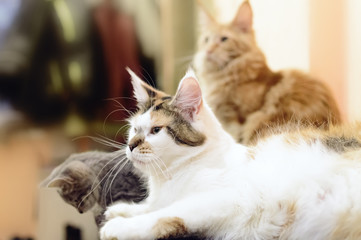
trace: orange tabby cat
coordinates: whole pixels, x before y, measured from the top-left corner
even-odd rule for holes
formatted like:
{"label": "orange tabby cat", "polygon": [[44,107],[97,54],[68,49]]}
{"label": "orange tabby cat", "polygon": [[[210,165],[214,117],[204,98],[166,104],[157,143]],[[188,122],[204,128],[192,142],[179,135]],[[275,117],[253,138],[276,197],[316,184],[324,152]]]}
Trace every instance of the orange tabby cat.
{"label": "orange tabby cat", "polygon": [[205,23],[200,38],[198,50],[194,59],[194,66],[201,83],[206,99],[225,129],[237,140],[244,143],[254,142],[257,138],[264,135],[272,126],[281,126],[292,123],[305,126],[310,125],[323,128],[328,128],[329,124],[336,124],[340,122],[340,114],[336,103],[327,87],[321,82],[301,72],[293,70],[274,72],[268,67],[263,53],[257,45],[252,26],[252,20],[253,16],[250,4],[247,0],[240,6],[234,19],[228,24],[220,24],[204,11]]}

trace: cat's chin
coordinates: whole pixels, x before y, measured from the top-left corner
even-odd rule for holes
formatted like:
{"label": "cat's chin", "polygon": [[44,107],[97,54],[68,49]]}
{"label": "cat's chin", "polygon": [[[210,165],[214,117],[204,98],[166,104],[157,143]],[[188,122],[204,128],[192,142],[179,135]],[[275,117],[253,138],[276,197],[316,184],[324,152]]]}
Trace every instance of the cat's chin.
{"label": "cat's chin", "polygon": [[231,61],[220,61],[219,59],[207,58],[204,61],[204,67],[207,72],[210,72],[219,71],[228,66]]}
{"label": "cat's chin", "polygon": [[148,162],[147,162],[139,160],[133,158],[132,160],[133,164],[137,167],[144,167],[150,163]]}
{"label": "cat's chin", "polygon": [[134,166],[141,169],[145,167],[150,164],[152,160],[151,161],[151,156],[147,156],[136,154],[131,154],[131,155],[127,157],[130,159]]}
{"label": "cat's chin", "polygon": [[205,59],[204,60],[204,66],[206,66],[206,68],[210,70],[215,68],[219,68],[222,64],[219,59],[216,58],[211,55],[207,55]]}

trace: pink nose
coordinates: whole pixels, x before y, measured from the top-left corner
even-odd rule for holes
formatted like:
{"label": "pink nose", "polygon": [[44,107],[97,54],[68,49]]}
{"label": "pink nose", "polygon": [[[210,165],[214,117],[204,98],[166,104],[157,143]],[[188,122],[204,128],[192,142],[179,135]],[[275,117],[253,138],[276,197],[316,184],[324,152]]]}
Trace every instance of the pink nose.
{"label": "pink nose", "polygon": [[140,144],[143,142],[141,139],[137,139],[136,141],[133,141],[128,144],[129,148],[131,152]]}

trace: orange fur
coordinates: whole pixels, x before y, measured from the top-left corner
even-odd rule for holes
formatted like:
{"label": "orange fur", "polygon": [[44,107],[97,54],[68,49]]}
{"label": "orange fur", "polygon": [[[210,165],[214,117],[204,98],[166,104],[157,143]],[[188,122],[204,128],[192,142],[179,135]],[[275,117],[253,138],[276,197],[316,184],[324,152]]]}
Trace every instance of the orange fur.
{"label": "orange fur", "polygon": [[359,212],[352,212],[352,210],[350,210],[346,212],[342,214],[341,214],[338,220],[337,225],[333,232],[331,237],[329,238],[332,240],[352,240],[361,239],[361,213]]}
{"label": "orange fur", "polygon": [[314,126],[327,129],[330,124],[338,124],[341,120],[337,105],[331,93],[325,84],[299,71],[287,71],[273,72],[268,67],[264,55],[257,45],[251,25],[247,29],[247,24],[252,24],[252,19],[245,20],[238,15],[247,14],[252,18],[249,2],[245,2],[240,7],[238,14],[230,24],[219,24],[213,19],[208,17],[208,21],[203,30],[199,43],[199,48],[194,60],[195,67],[206,96],[207,101],[226,130],[237,140],[243,143],[250,143],[265,135],[272,127],[294,123],[304,126]]}
{"label": "orange fur", "polygon": [[172,217],[174,218],[164,218],[159,220],[153,228],[153,232],[154,232],[157,239],[163,239],[171,237],[178,237],[187,234],[187,229],[182,219],[177,217]]}

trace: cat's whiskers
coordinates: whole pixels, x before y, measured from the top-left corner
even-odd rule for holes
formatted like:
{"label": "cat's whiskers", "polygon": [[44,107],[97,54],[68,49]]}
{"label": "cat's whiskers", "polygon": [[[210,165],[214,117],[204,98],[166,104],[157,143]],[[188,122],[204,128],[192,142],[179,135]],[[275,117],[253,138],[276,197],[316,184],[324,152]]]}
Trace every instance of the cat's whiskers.
{"label": "cat's whiskers", "polygon": [[[155,161],[154,162],[161,172],[166,179],[170,179],[171,177],[171,176],[167,167],[163,161],[160,159],[162,158],[156,157],[154,159]],[[158,164],[158,161],[164,166],[165,170],[161,169],[163,168]]]}
{"label": "cat's whiskers", "polygon": [[[106,99],[106,100],[115,102],[119,109],[116,109],[109,113],[105,118],[103,122],[103,131],[105,134],[105,126],[108,119],[111,115],[117,112],[125,111],[127,115],[126,118],[128,119],[134,116],[135,112],[127,109],[124,105],[120,103],[121,102],[116,99],[121,99],[136,100],[132,97],[126,97],[122,98],[112,98]],[[117,134],[123,127],[128,126],[128,124],[124,124],[126,125],[122,127],[122,128],[118,130]]]}
{"label": "cat's whiskers", "polygon": [[[95,179],[99,179],[98,178],[104,169],[115,160],[119,157],[117,156],[114,157],[105,164],[100,170],[97,175]],[[95,183],[96,181],[94,180],[91,188],[92,190],[92,192],[95,188],[94,185],[95,187]],[[100,184],[103,181],[106,176],[105,176],[101,179]],[[125,152],[123,151],[124,152],[120,152],[119,155],[119,156]]]}
{"label": "cat's whiskers", "polygon": [[122,143],[115,140],[109,138],[105,136],[99,136],[96,140],[100,141],[99,142],[99,143],[103,143],[105,145],[109,144],[108,145],[108,146],[113,147],[120,149],[127,146],[127,144]]}
{"label": "cat's whiskers", "polygon": [[[127,158],[122,159],[125,160],[122,165],[123,166],[120,166],[114,175],[112,180],[110,182],[108,187],[107,188],[104,197],[105,195],[105,199],[106,201],[106,196],[110,191],[111,194],[111,189],[113,183],[117,176],[127,163]],[[113,203],[112,194],[111,195],[110,193],[110,197],[111,203]],[[118,167],[118,164],[115,166]],[[110,177],[109,175],[108,180]],[[112,173],[114,171],[113,169]],[[120,163],[122,162],[121,160]]]}
{"label": "cat's whiskers", "polygon": [[149,165],[150,164],[146,164],[147,172],[150,174],[151,173]]}
{"label": "cat's whiskers", "polygon": [[102,144],[106,146],[113,147],[117,149],[121,149],[123,147],[127,145],[125,144],[120,143],[116,141],[115,141],[103,136],[96,137],[92,136],[81,136],[73,139],[73,141],[75,141],[82,138],[88,138],[95,141],[96,142]]}
{"label": "cat's whiskers", "polygon": [[118,129],[115,135],[115,138],[117,138],[119,133],[123,131],[124,128],[130,128],[131,125],[128,123],[122,126],[122,127]]}
{"label": "cat's whiskers", "polygon": [[[110,173],[110,172],[111,171],[107,172],[101,180],[94,186],[94,182],[91,189],[82,199],[79,203],[77,207],[79,210],[79,208],[84,201],[95,191],[106,178]],[[116,159],[117,159],[117,156],[112,159],[106,164],[102,168],[99,172],[96,178],[95,179],[99,176],[102,171],[106,166],[107,165]],[[124,158],[119,162],[121,162],[127,159],[125,158]],[[119,163],[116,164],[116,165],[111,168],[111,169],[117,166]]]}
{"label": "cat's whiskers", "polygon": [[176,59],[176,63],[180,65],[186,63],[190,63],[194,58],[194,54],[191,55],[180,57]]}
{"label": "cat's whiskers", "polygon": [[156,169],[153,164],[153,160],[152,162],[151,160],[149,165],[153,168],[153,172],[154,171],[156,175],[154,176],[153,174],[154,178],[155,176],[159,179],[158,171]]}
{"label": "cat's whiskers", "polygon": [[[154,154],[154,158],[155,162],[159,168],[166,179],[168,179],[172,177],[170,172],[168,168],[162,159],[158,156]],[[164,172],[162,168],[158,163],[158,162],[164,167]],[[164,149],[168,149],[169,148],[168,144]],[[151,145],[151,148],[154,149],[154,146]]]}
{"label": "cat's whiskers", "polygon": [[141,66],[142,72],[142,74],[141,75],[146,82],[153,87],[155,87],[155,83],[154,85],[155,82],[154,79],[152,79],[151,75],[149,73],[146,68],[142,67]]}
{"label": "cat's whiskers", "polygon": [[161,163],[165,169],[167,172],[168,170],[168,169],[166,165],[162,159],[160,157],[156,156],[155,155],[155,159]]}
{"label": "cat's whiskers", "polygon": [[105,118],[103,122],[103,127],[102,127],[104,134],[106,131],[106,127],[105,127],[107,122],[111,115],[113,115],[115,113],[120,112],[125,110],[122,109],[118,109],[114,110],[108,114]]}
{"label": "cat's whiskers", "polygon": [[[105,183],[104,186],[105,191],[104,192],[102,197],[103,197],[105,204],[106,202],[106,197],[107,195],[111,190],[112,185],[116,177],[124,167],[127,163],[129,161],[128,158],[125,157],[121,160],[109,170],[110,174],[109,174]],[[112,203],[113,201],[112,196],[110,193],[110,197]],[[111,181],[110,179],[112,175],[113,177]],[[114,175],[113,175],[114,171],[116,171]]]}
{"label": "cat's whiskers", "polygon": [[[110,99],[106,99],[106,100],[115,102],[116,104],[116,105],[120,107],[121,108],[116,110],[120,110],[124,111],[130,116],[134,114],[133,112],[129,110],[115,98],[108,98]],[[125,98],[123,99],[132,100],[136,100],[133,98],[127,97],[129,98]]]}

